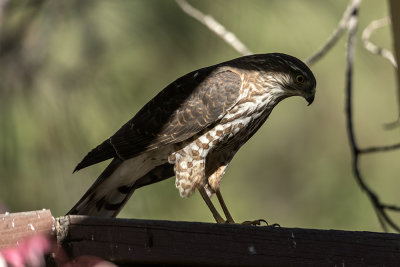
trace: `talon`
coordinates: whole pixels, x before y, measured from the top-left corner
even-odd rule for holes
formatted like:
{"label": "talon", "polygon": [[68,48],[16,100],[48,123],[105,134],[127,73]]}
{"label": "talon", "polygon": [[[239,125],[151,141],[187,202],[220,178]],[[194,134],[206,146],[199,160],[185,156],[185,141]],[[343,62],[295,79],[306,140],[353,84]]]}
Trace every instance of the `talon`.
{"label": "talon", "polygon": [[259,219],[258,222],[259,220],[259,224],[260,226],[262,222],[265,223],[266,226],[269,226],[268,222],[264,219]]}
{"label": "talon", "polygon": [[[247,221],[242,222],[243,225],[251,225],[255,226],[259,225],[258,226],[262,224],[260,223],[264,223],[268,226],[269,225],[267,221],[263,219],[257,219],[259,220]],[[272,226],[278,225],[280,227],[278,224],[273,224]]]}

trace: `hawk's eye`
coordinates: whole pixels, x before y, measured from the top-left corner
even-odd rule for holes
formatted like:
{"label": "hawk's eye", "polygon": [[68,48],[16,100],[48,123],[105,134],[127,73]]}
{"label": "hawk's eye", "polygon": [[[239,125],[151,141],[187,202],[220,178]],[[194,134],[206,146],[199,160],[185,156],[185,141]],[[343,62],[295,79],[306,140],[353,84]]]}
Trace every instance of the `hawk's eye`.
{"label": "hawk's eye", "polygon": [[305,79],[303,75],[297,75],[295,79],[296,83],[301,84],[303,84],[305,81]]}

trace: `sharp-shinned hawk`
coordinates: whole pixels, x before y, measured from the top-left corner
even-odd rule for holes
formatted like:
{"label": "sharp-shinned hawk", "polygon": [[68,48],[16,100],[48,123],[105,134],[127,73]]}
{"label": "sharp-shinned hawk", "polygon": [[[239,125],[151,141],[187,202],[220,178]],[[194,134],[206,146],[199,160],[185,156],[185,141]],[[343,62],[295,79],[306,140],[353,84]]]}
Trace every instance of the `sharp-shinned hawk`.
{"label": "sharp-shinned hawk", "polygon": [[279,53],[269,53],[242,57],[191,72],[177,79],[165,88],[149,102],[130,120],[113,135],[88,153],[75,169],[75,171],[108,159],[112,161],[95,182],[68,214],[81,214],[97,216],[116,216],[135,190],[143,186],[176,176],[175,184],[182,197],[189,197],[198,189],[217,222],[222,223],[226,221],[218,214],[210,199],[211,195],[216,194],[228,221],[234,223],[219,192],[220,183],[228,165],[237,151],[259,128],[266,120],[275,106],[283,99],[292,96],[302,96],[311,104],[314,100],[316,81],[312,72],[303,62],[294,57]]}

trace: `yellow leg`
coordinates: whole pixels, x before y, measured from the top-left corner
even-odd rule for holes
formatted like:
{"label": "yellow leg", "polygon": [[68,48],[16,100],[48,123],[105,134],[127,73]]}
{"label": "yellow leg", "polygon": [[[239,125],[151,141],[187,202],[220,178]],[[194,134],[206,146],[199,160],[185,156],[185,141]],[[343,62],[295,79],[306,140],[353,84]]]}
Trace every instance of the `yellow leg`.
{"label": "yellow leg", "polygon": [[219,189],[216,191],[216,195],[225,215],[227,219],[227,222],[233,224],[235,223],[224,201],[221,193]]}
{"label": "yellow leg", "polygon": [[204,188],[205,187],[201,187],[198,189],[203,199],[206,203],[208,207],[212,213],[216,221],[216,222],[221,224],[225,223],[225,221],[218,212],[208,196]]}
{"label": "yellow leg", "polygon": [[[224,201],[221,193],[219,189],[216,192],[217,197],[220,204],[227,219],[227,222],[233,224],[235,223]],[[265,223],[267,225],[269,224],[263,219],[257,219],[259,220],[247,221],[246,221],[241,224],[248,225],[252,225],[256,226],[257,225],[261,225],[261,223]]]}

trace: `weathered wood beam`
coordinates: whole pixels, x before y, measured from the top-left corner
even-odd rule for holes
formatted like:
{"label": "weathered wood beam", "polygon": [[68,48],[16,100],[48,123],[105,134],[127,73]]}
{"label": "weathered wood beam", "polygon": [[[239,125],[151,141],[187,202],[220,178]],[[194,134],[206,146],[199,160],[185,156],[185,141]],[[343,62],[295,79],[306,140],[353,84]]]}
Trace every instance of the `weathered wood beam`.
{"label": "weathered wood beam", "polygon": [[120,264],[136,264],[198,266],[398,266],[400,262],[400,234],[364,232],[273,227],[269,226],[222,225],[206,223],[162,221],[127,219],[115,219],[80,216],[66,216],[58,219],[58,240],[73,258],[84,255],[92,255]]}

